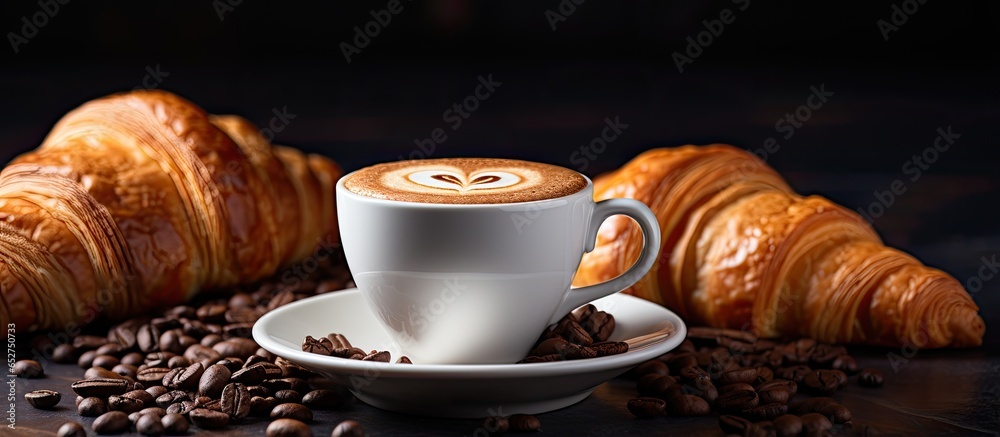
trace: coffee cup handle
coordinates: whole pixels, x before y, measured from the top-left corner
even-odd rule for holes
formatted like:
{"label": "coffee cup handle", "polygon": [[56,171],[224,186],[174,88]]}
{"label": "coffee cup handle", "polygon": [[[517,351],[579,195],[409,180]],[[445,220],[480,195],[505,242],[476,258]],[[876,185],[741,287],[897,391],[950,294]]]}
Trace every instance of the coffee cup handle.
{"label": "coffee cup handle", "polygon": [[589,253],[594,249],[599,228],[606,219],[614,215],[626,215],[635,220],[640,226],[643,236],[643,247],[639,259],[624,273],[613,279],[600,283],[569,290],[549,324],[555,323],[569,312],[580,306],[592,301],[621,291],[635,284],[649,271],[659,257],[660,247],[660,234],[658,220],[650,209],[638,200],[623,198],[602,200],[596,203],[586,236],[585,250]]}

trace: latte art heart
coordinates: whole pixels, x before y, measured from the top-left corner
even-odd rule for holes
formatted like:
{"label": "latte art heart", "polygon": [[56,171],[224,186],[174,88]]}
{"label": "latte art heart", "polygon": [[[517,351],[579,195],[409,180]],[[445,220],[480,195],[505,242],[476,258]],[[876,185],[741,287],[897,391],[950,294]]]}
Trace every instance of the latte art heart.
{"label": "latte art heart", "polygon": [[447,170],[423,170],[406,175],[408,180],[426,187],[464,192],[474,190],[495,189],[509,187],[521,181],[520,177],[510,173],[498,171],[491,171],[476,173],[469,177],[461,173]]}
{"label": "latte art heart", "polygon": [[553,165],[508,159],[484,158],[444,158],[437,159],[399,161],[374,165],[345,176],[344,187],[351,192],[373,198],[407,202],[449,204],[496,204],[530,202],[566,196],[580,191],[588,187],[588,180],[577,172]]}

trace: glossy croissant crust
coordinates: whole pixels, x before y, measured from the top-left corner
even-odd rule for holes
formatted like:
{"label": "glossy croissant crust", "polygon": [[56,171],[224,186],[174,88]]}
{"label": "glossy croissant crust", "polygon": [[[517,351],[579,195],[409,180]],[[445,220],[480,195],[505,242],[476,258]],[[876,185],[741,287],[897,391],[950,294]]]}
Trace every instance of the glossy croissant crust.
{"label": "glossy croissant crust", "polygon": [[235,116],[213,116],[181,97],[162,91],[137,91],[93,100],[67,114],[55,126],[38,149],[14,159],[0,174],[0,324],[16,323],[19,329],[70,329],[99,317],[119,318],[151,307],[184,302],[200,289],[230,286],[269,277],[279,268],[310,255],[319,243],[333,244],[338,240],[334,203],[334,184],[342,172],[335,162],[288,148],[270,145],[250,122]]}
{"label": "glossy croissant crust", "polygon": [[[927,267],[909,255],[883,245],[871,226],[856,214],[820,196],[803,197],[794,193],[774,170],[749,153],[726,145],[656,149],[643,153],[618,170],[594,179],[596,200],[625,196],[645,202],[658,217],[662,235],[661,258],[653,270],[627,291],[677,311],[689,323],[751,330],[764,337],[805,336],[828,342],[899,346],[910,345],[922,348],[980,346],[985,328],[976,305],[956,279],[937,269]],[[637,258],[643,244],[641,232],[629,219],[619,216],[608,219],[600,229],[595,250],[585,255],[573,285],[581,286],[608,280],[624,272]]]}

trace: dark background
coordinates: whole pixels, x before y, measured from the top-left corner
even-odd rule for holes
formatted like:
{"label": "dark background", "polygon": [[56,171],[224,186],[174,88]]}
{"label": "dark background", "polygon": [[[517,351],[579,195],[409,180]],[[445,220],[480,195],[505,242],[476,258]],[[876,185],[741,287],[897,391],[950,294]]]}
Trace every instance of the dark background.
{"label": "dark background", "polygon": [[[584,2],[551,29],[545,11],[560,11],[557,1],[474,2],[461,0],[401,3],[404,9],[347,63],[340,48],[388,2],[243,3],[217,11],[226,2],[71,1],[63,6],[15,53],[8,39],[44,8],[36,1],[3,2],[1,27],[8,41],[0,50],[0,92],[5,102],[0,120],[0,163],[37,146],[59,116],[89,99],[146,84],[179,93],[215,113],[238,113],[264,127],[278,109],[296,116],[275,135],[275,141],[332,156],[348,170],[410,154],[436,128],[444,128],[449,139],[436,147],[433,156],[486,155],[538,160],[583,170],[592,176],[615,168],[642,151],[653,147],[721,142],[758,149],[769,136],[779,139],[780,150],[767,158],[799,192],[824,194],[853,209],[870,207],[896,178],[907,186],[873,223],[886,240],[953,274],[965,283],[976,275],[985,260],[1000,252],[1000,147],[1000,91],[998,70],[998,3],[926,1],[885,41],[876,21],[892,22],[893,2],[828,2],[634,1]],[[914,182],[902,171],[905,163],[934,143],[937,128],[949,126],[962,137]],[[727,7],[737,17],[680,73],[672,58]],[[503,84],[455,131],[442,118],[444,112],[472,93],[483,75]],[[812,86],[822,85],[835,94],[786,140],[774,123],[806,102]],[[601,133],[605,117],[617,117],[629,128],[584,169],[572,154]],[[983,290],[973,293],[989,322],[999,309],[996,283],[985,279]],[[165,73],[160,83],[145,77],[156,69]]]}

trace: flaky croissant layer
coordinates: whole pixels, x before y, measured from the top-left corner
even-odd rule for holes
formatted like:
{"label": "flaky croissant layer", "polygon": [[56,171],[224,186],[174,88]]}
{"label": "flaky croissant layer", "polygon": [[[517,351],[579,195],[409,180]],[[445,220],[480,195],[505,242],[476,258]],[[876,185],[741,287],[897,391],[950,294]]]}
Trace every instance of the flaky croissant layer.
{"label": "flaky croissant layer", "polygon": [[[851,343],[928,348],[978,346],[986,329],[977,307],[958,281],[944,272],[926,266],[905,253],[884,246],[872,227],[855,213],[819,196],[802,197],[794,193],[774,170],[749,153],[726,145],[656,149],[643,153],[618,170],[594,179],[596,200],[625,196],[645,202],[659,218],[662,238],[660,263],[627,292],[672,308],[690,323],[751,330],[762,336],[809,336],[825,342]],[[624,272],[636,259],[643,243],[640,231],[625,217],[612,217],[601,226],[595,250],[585,256],[573,284],[579,286],[606,281]]]}
{"label": "flaky croissant layer", "polygon": [[15,159],[0,174],[0,324],[15,323],[22,329],[64,329],[102,317],[119,318],[148,308],[184,302],[200,289],[231,286],[270,277],[277,269],[310,254],[318,243],[338,240],[333,191],[342,170],[328,159],[269,144],[250,122],[235,116],[211,116],[189,101],[165,91],[136,91],[93,100],[67,114],[57,123],[39,148]]}

